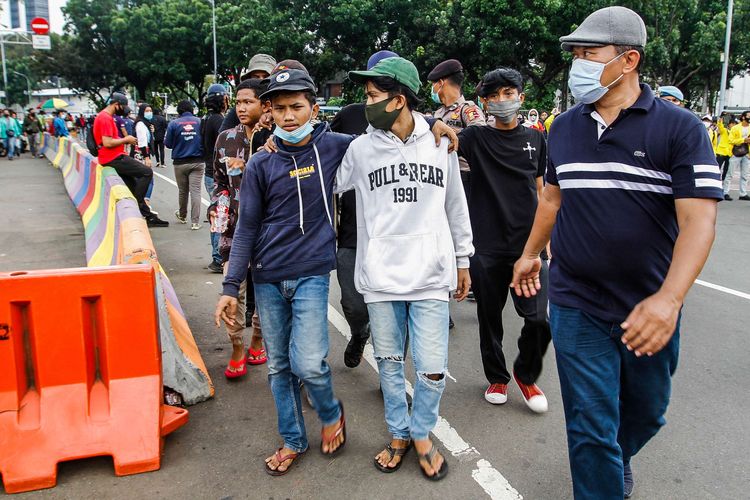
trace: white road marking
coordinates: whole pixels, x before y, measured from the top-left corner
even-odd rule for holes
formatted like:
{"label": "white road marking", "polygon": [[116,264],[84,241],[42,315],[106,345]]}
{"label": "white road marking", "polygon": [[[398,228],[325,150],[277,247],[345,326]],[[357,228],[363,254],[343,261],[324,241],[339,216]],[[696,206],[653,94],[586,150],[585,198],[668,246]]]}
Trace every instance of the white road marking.
{"label": "white road marking", "polygon": [[750,301],[750,294],[719,285],[718,285],[698,279],[694,282],[699,285],[719,291],[745,299]]}
{"label": "white road marking", "polygon": [[[524,498],[510,484],[499,471],[492,467],[491,463],[485,459],[479,459],[476,464],[476,469],[472,471],[472,477],[492,500],[520,500]],[[479,451],[464,440],[450,424],[447,420],[439,416],[437,424],[432,433],[454,457],[465,460],[469,459],[473,460],[480,456]],[[351,337],[350,328],[342,314],[329,303],[328,310],[328,320],[348,341]],[[365,348],[363,356],[369,365],[377,372],[377,364],[372,346],[368,343]],[[406,381],[406,392],[413,397],[413,388],[409,381]]]}
{"label": "white road marking", "polygon": [[[166,181],[175,187],[178,187],[177,183],[173,180],[153,170],[153,174],[158,177]],[[201,198],[201,202],[204,206],[208,207],[211,203],[209,201],[203,198]]]}

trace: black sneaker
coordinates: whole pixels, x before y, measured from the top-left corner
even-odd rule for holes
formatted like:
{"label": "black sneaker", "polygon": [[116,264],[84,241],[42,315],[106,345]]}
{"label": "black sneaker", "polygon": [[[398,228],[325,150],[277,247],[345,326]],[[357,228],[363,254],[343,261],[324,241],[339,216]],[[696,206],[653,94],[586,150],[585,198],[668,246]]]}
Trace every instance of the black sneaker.
{"label": "black sneaker", "polygon": [[624,497],[629,498],[632,496],[634,488],[634,480],[631,466],[629,463],[624,465]]}
{"label": "black sneaker", "polygon": [[346,348],[344,355],[344,362],[347,367],[354,368],[360,364],[365,346],[367,342],[367,337],[352,336]]}
{"label": "black sneaker", "polygon": [[152,215],[146,218],[148,228],[149,227],[167,227],[169,226],[169,222],[163,220],[158,218],[158,216],[154,215]]}
{"label": "black sneaker", "polygon": [[214,273],[219,274],[223,274],[223,268],[221,264],[214,261],[212,261],[207,267],[207,269]]}
{"label": "black sneaker", "polygon": [[449,330],[454,328],[455,326],[455,324],[451,317],[449,315]]}
{"label": "black sneaker", "polygon": [[750,201],[750,195],[743,195],[745,196],[741,196],[737,199],[745,201]]}
{"label": "black sneaker", "polygon": [[725,198],[723,199],[727,201],[731,201],[734,199],[728,194],[724,194],[723,198]]}

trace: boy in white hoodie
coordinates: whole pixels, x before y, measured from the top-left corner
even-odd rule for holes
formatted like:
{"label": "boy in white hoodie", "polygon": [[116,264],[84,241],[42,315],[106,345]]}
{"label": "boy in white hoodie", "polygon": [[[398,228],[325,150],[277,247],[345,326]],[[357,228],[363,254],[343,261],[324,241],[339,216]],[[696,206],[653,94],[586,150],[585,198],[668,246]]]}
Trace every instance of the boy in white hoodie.
{"label": "boy in white hoodie", "polygon": [[[355,189],[357,196],[357,254],[355,268],[355,284],[368,305],[373,341],[384,399],[386,423],[393,439],[375,459],[375,466],[383,472],[393,472],[399,468],[403,457],[414,444],[422,471],[429,480],[440,480],[447,474],[448,464],[436,450],[428,435],[437,421],[440,398],[445,386],[448,343],[449,292],[455,290],[454,296],[458,301],[465,299],[470,287],[469,258],[473,253],[471,226],[456,153],[449,153],[447,139],[437,149],[425,118],[412,111],[418,104],[419,77],[415,65],[399,56],[381,60],[369,71],[349,72],[349,78],[366,86],[368,133],[354,140],[345,154],[337,175],[337,192]],[[407,327],[417,376],[411,415],[408,410],[405,387],[404,362]]]}

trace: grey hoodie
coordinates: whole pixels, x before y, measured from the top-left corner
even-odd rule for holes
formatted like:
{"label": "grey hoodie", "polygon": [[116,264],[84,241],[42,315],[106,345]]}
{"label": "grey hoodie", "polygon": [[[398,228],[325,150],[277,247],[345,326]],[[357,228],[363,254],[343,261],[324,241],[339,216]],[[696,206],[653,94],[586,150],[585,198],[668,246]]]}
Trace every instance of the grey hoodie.
{"label": "grey hoodie", "polygon": [[474,252],[468,209],[460,177],[457,154],[447,152],[448,142],[446,138],[437,148],[427,123],[421,115],[414,113],[415,129],[405,143],[392,133],[370,128],[367,134],[356,138],[347,150],[337,174],[337,192],[356,190],[357,236],[357,255],[355,269],[355,285],[367,303],[386,301],[448,300],[449,293],[457,287],[457,268],[469,268],[469,258]]}

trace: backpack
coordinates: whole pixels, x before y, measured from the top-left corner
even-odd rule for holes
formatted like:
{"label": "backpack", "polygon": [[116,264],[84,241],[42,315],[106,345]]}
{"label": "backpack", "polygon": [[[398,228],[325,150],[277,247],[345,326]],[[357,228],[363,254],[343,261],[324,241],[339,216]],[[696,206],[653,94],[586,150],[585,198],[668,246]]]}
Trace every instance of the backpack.
{"label": "backpack", "polygon": [[98,158],[98,146],[94,137],[93,128],[93,124],[88,124],[86,127],[86,145],[91,155]]}

